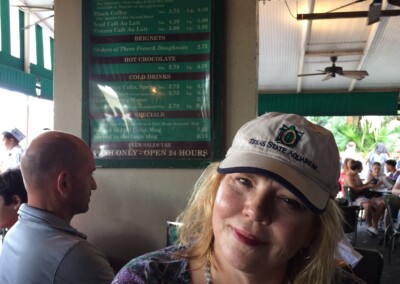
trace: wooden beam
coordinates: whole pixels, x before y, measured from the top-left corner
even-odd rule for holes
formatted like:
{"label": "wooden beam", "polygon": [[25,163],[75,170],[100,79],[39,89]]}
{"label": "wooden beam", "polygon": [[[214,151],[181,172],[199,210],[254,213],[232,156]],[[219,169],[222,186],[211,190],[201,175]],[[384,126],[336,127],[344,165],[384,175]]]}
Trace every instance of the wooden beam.
{"label": "wooden beam", "polygon": [[[297,20],[320,20],[327,19],[348,18],[357,18],[368,17],[368,11],[355,11],[353,12],[347,12],[325,13],[319,13],[301,14],[297,14]],[[400,9],[395,9],[397,10],[382,10],[381,13],[381,17],[399,16],[400,14]]]}

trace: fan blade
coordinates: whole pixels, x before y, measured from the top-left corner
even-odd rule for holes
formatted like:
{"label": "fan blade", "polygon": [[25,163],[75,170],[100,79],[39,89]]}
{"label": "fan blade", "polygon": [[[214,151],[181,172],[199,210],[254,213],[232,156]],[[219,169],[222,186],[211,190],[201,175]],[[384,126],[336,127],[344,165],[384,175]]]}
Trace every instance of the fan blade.
{"label": "fan blade", "polygon": [[344,70],[343,73],[345,75],[352,75],[367,76],[369,75],[367,71],[363,70]]}
{"label": "fan blade", "polygon": [[372,4],[370,4],[368,14],[368,25],[370,25],[379,21],[380,20],[381,12],[382,1],[380,0],[374,0]]}
{"label": "fan blade", "polygon": [[343,71],[342,74],[338,74],[349,78],[350,78],[358,80],[362,80],[364,77],[369,75],[367,71],[361,70],[346,70],[348,71]]}
{"label": "fan blade", "polygon": [[52,6],[47,6],[49,7],[43,6],[38,6],[20,5],[9,5],[12,7],[16,7],[23,11],[24,12],[35,12],[44,11],[42,12],[49,11],[53,11],[54,9],[54,7]]}
{"label": "fan blade", "polygon": [[335,77],[331,74],[333,73],[330,73],[326,75],[322,80],[323,81],[329,80],[330,78]]}
{"label": "fan blade", "polygon": [[54,15],[50,15],[50,16],[43,18],[39,20],[34,23],[24,27],[21,29],[28,29],[33,26],[37,24],[45,21],[53,17],[54,17]]}
{"label": "fan blade", "polygon": [[300,74],[296,75],[299,77],[310,76],[319,75],[323,75],[327,74],[324,72],[322,73],[314,73],[304,74]]}

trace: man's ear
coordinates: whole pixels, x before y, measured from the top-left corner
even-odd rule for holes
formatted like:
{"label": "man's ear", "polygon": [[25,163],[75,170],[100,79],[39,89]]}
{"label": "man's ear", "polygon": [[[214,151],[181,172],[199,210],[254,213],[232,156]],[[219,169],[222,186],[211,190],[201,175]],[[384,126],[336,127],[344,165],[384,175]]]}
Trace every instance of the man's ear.
{"label": "man's ear", "polygon": [[70,174],[66,171],[62,171],[58,174],[57,183],[57,188],[60,195],[64,197],[68,194],[69,185],[68,182],[68,174]]}
{"label": "man's ear", "polygon": [[18,209],[22,203],[22,201],[19,195],[13,195],[12,198],[12,203],[13,209],[18,210]]}

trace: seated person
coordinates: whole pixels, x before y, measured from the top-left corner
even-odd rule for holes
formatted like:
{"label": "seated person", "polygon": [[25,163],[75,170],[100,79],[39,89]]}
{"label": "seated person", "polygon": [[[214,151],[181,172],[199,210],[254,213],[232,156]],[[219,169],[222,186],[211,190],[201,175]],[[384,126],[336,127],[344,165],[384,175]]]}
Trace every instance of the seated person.
{"label": "seated person", "polygon": [[375,185],[370,182],[363,184],[359,176],[363,169],[362,163],[359,161],[352,161],[350,166],[350,170],[346,177],[345,182],[350,188],[350,197],[353,204],[361,207],[365,209],[365,214],[366,222],[368,226],[368,232],[374,235],[378,235],[378,224],[380,220],[384,214],[386,206],[382,197],[375,197],[373,192],[369,189]]}
{"label": "seated person", "polygon": [[386,170],[388,174],[386,179],[387,183],[386,184],[389,189],[393,187],[393,186],[396,182],[397,179],[400,175],[400,170],[397,170],[396,167],[397,163],[395,160],[391,159],[387,160],[386,159],[385,164]]}
{"label": "seated person", "polygon": [[21,204],[27,202],[27,195],[23,181],[21,172],[19,168],[13,168],[15,169],[10,169],[0,174],[0,226],[2,238],[3,238],[6,232],[17,222],[18,218],[17,212]]}
{"label": "seated person", "polygon": [[392,194],[399,195],[400,195],[400,175],[396,180],[396,181],[392,189]]}
{"label": "seated person", "polygon": [[275,113],[271,112],[254,119],[240,128],[224,160],[220,163],[213,163],[207,167],[195,185],[195,189],[187,207],[177,219],[182,224],[178,229],[179,243],[135,258],[124,267],[113,280],[112,284],[133,283],[298,283],[324,284],[329,283],[355,283],[355,278],[342,270],[335,259],[338,244],[344,235],[341,223],[341,212],[334,200],[338,190],[339,168],[339,154],[333,135],[327,130],[310,122],[298,115]]}
{"label": "seated person", "polygon": [[23,181],[21,172],[19,168],[10,169],[0,174],[0,228],[10,229],[18,220],[18,216],[17,212],[21,204],[27,202],[27,195]]}
{"label": "seated person", "polygon": [[18,220],[5,236],[2,252],[0,256],[0,284],[39,283],[62,283],[109,284],[114,277],[114,273],[105,255],[86,240],[86,236],[70,225],[71,219],[77,214],[88,212],[91,193],[97,188],[93,175],[95,164],[91,149],[79,138],[67,133],[56,131],[48,131],[36,137],[30,144],[22,156],[21,169],[28,197],[27,203],[21,205],[18,211],[19,216]]}
{"label": "seated person", "polygon": [[341,171],[339,181],[341,192],[342,193],[342,197],[345,197],[346,195],[344,191],[344,185],[345,178],[350,169],[350,164],[353,159],[351,158],[345,158],[343,162]]}
{"label": "seated person", "polygon": [[386,178],[386,177],[381,171],[381,165],[379,162],[375,162],[372,164],[371,171],[367,177],[367,183],[370,183],[371,185],[370,189],[374,190],[386,188],[386,186],[384,182]]}

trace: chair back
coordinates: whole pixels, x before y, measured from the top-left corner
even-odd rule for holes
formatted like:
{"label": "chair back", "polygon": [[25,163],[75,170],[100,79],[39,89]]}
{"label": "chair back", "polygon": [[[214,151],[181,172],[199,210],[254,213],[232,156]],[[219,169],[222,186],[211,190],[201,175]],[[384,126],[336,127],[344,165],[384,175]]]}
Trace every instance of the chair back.
{"label": "chair back", "polygon": [[384,198],[385,203],[389,217],[390,225],[393,227],[391,228],[395,228],[394,225],[395,222],[398,222],[398,220],[397,220],[400,207],[400,197],[395,195],[385,195]]}
{"label": "chair back", "polygon": [[382,254],[377,250],[372,249],[355,247],[355,250],[359,252],[363,257],[357,265],[353,269],[354,274],[369,284],[378,284],[380,283],[384,265],[384,259]]}
{"label": "chair back", "polygon": [[171,221],[167,221],[167,238],[166,245],[169,246],[175,244],[178,240],[178,234],[177,230],[181,223]]}
{"label": "chair back", "polygon": [[360,207],[358,206],[340,206],[341,209],[344,217],[343,228],[344,233],[351,233],[356,231],[357,229],[359,210],[360,212]]}
{"label": "chair back", "polygon": [[358,220],[359,216],[360,208],[359,206],[338,206],[341,208],[343,216],[343,220],[342,227],[345,234],[355,233],[351,241],[352,245],[355,245],[357,241],[357,236]]}

